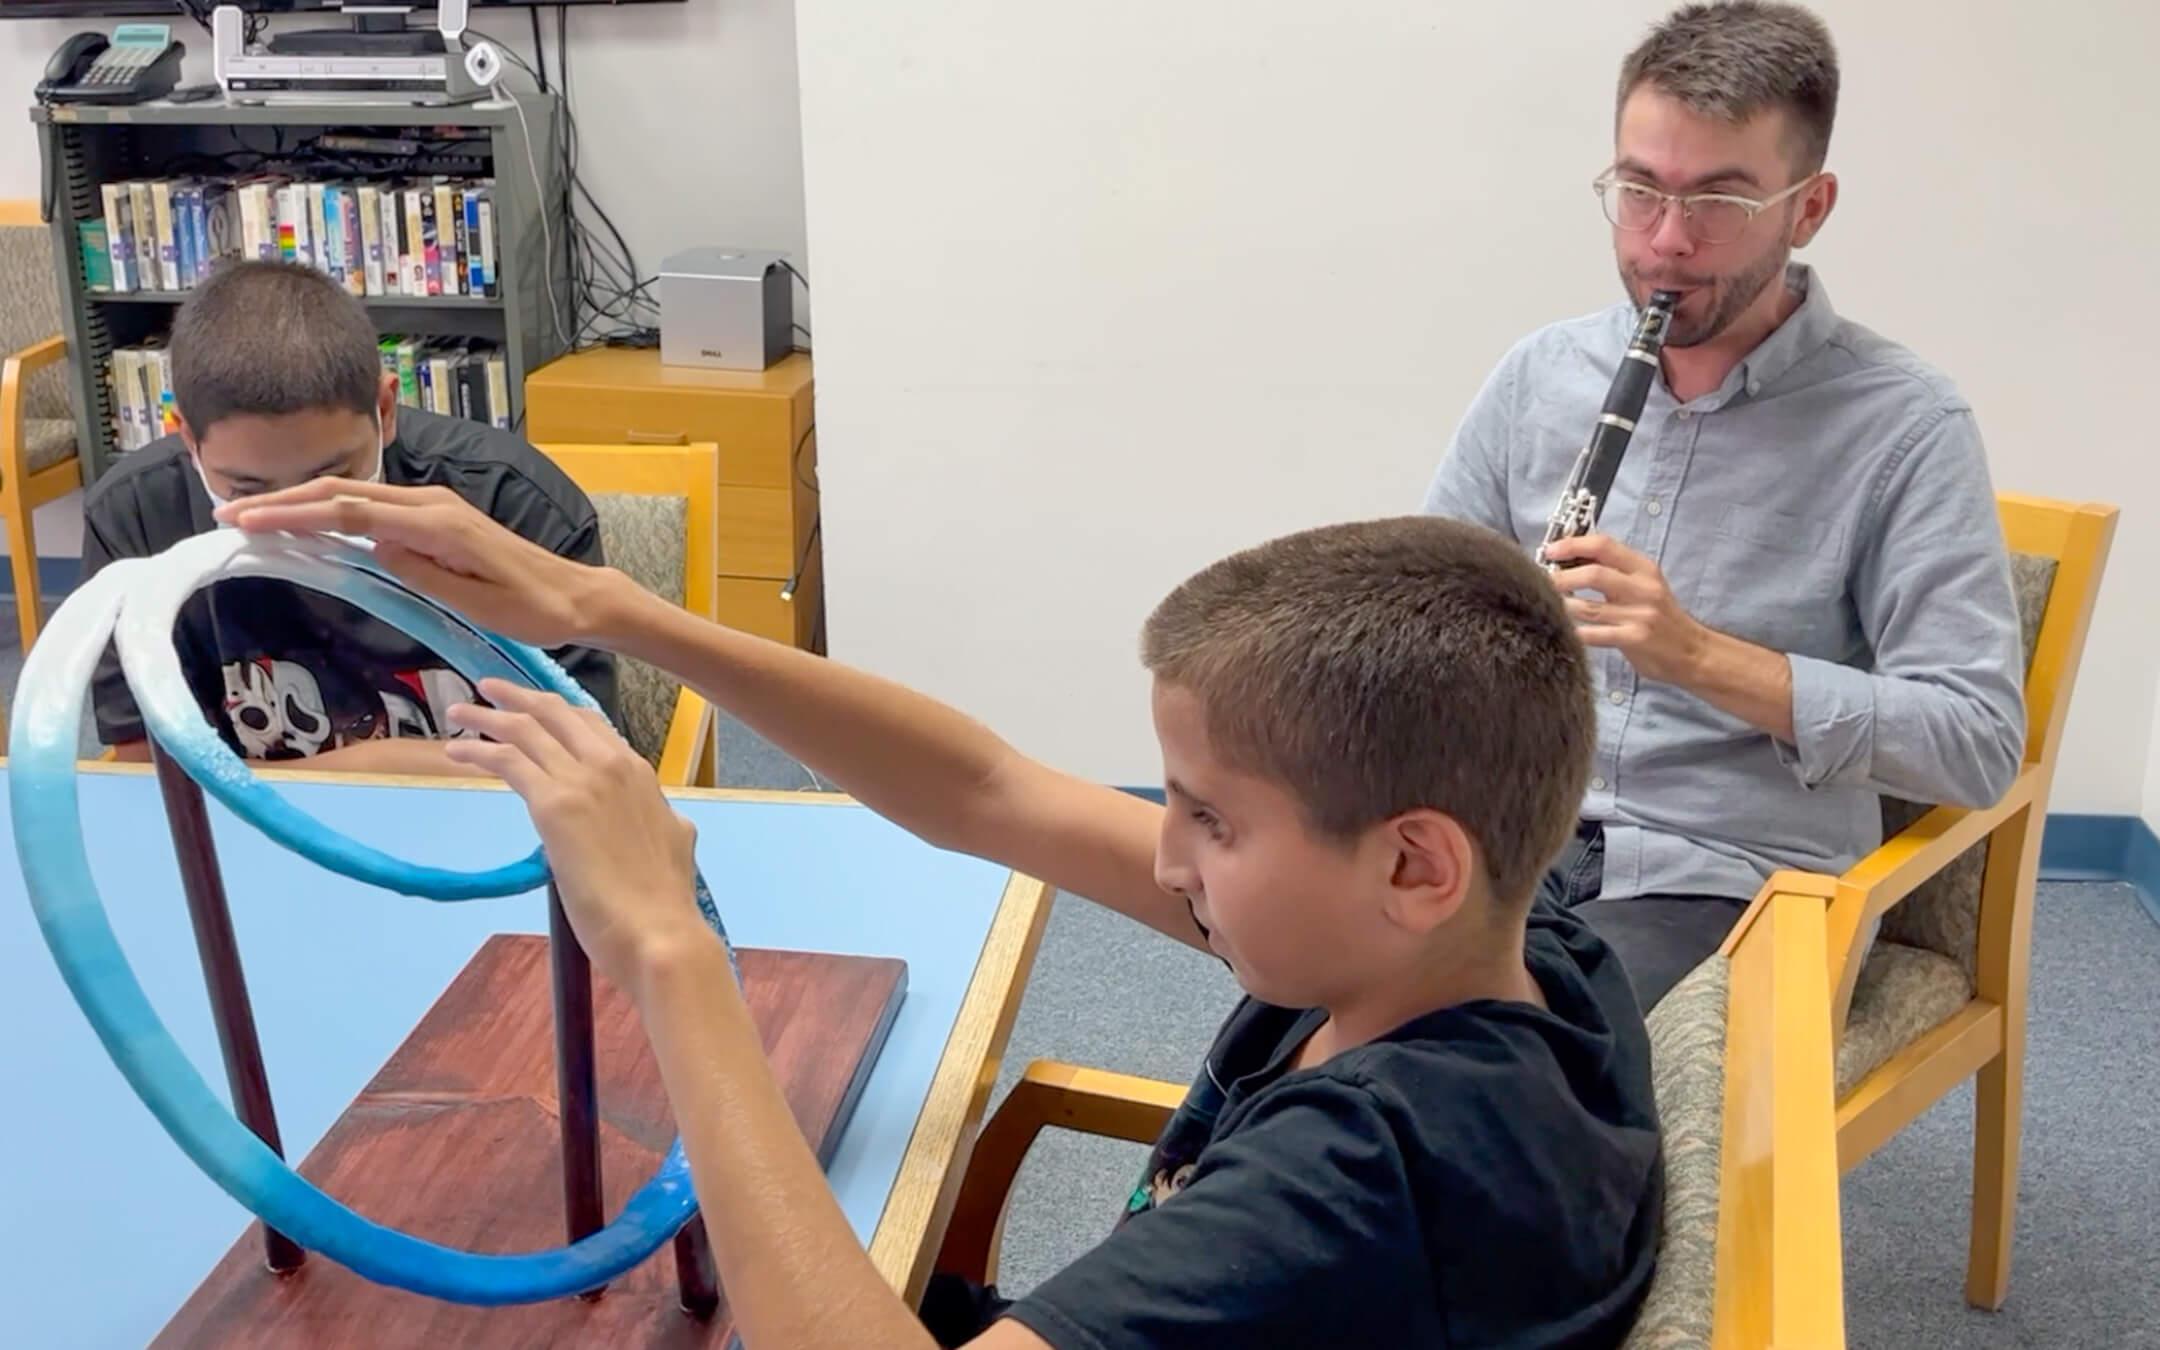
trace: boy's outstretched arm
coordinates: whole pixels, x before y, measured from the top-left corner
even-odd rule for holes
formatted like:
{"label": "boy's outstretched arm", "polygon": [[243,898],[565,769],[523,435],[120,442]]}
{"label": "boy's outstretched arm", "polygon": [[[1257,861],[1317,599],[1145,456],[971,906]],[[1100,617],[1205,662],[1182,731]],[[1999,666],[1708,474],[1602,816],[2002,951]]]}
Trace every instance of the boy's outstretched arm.
{"label": "boy's outstretched arm", "polygon": [[589,567],[552,553],[504,528],[449,490],[318,480],[290,490],[245,499],[220,510],[219,519],[252,530],[343,533],[376,539],[378,560],[392,573],[486,627],[541,646],[600,646],[668,670],[866,805],[935,845],[997,861],[1075,894],[1097,901],[1196,947],[1206,947],[1185,903],[1155,884],[1152,860],[1163,808],[1126,793],[1056,771],[1023,755],[976,720],[903,686],[799,650],[712,624],[645,592],[617,571]]}
{"label": "boy's outstretched arm", "polygon": [[[594,714],[572,709],[559,698],[489,680],[480,690],[496,707],[463,706],[451,718],[489,738],[452,741],[451,756],[503,778],[524,798],[542,837],[564,908],[596,971],[635,999],[682,1135],[721,1282],[744,1344],[820,1350],[933,1350],[934,1342],[913,1312],[879,1275],[846,1220],[763,1056],[759,1035],[730,972],[723,943],[700,919],[693,900],[693,829],[667,807],[650,767]],[[1044,1340],[1006,1320],[971,1343],[975,1350],[1048,1350]]]}

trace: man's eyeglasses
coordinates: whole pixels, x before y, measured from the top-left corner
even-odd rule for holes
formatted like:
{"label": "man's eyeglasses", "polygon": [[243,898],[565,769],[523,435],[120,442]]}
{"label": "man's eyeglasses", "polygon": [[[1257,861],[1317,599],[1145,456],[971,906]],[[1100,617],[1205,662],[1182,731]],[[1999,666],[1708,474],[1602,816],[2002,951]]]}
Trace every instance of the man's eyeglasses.
{"label": "man's eyeglasses", "polygon": [[1670,194],[1639,182],[1622,179],[1609,170],[1592,182],[1607,219],[1617,228],[1638,232],[1656,228],[1668,203],[1680,206],[1683,226],[1700,244],[1722,244],[1738,238],[1760,212],[1788,198],[1812,183],[1817,175],[1811,174],[1764,201],[1726,193]]}

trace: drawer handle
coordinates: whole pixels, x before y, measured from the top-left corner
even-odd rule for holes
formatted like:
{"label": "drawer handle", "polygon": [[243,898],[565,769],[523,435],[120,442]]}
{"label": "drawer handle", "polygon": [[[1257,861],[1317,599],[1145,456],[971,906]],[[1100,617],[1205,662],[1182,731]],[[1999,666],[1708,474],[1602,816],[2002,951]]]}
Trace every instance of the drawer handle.
{"label": "drawer handle", "polygon": [[631,429],[626,432],[627,442],[633,444],[675,446],[686,446],[688,442],[687,432],[649,432]]}

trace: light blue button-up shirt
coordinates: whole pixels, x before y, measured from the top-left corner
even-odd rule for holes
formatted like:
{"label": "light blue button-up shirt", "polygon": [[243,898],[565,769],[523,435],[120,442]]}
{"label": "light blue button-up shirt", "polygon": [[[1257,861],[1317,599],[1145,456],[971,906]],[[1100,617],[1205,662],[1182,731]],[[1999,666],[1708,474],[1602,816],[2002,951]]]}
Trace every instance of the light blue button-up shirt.
{"label": "light blue button-up shirt", "polygon": [[[1966,806],[1993,803],[2013,779],[2024,742],[2022,647],[2008,559],[1974,413],[1948,379],[1903,348],[1836,314],[1819,279],[1796,265],[1787,279],[1805,300],[1713,393],[1677,405],[1661,378],[1653,387],[1600,518],[1599,529],[1658,562],[1678,602],[1709,627],[1790,656],[1796,743],[1786,744],[1679,687],[1643,679],[1617,649],[1591,650],[1599,713],[1598,743],[1582,817],[1605,823],[1604,897],[1695,893],[1747,898],[1780,866],[1839,874],[1882,840],[1878,794]],[[1426,511],[1490,526],[1534,549],[1605,396],[1636,319],[1625,303],[1535,332],[1508,352],[1466,413],[1428,491]]]}

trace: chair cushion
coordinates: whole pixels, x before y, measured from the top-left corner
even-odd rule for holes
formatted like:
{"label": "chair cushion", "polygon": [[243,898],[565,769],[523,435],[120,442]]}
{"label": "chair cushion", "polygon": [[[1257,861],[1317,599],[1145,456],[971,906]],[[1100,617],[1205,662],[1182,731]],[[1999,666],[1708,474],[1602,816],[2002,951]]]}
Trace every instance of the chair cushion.
{"label": "chair cushion", "polygon": [[1973,986],[1960,963],[1936,952],[1891,941],[1878,941],[1866,958],[1855,986],[1844,1037],[1838,1048],[1836,1068],[1837,1094],[1841,1099],[1867,1075],[1905,1047],[1958,1012],[1973,997]]}
{"label": "chair cushion", "polygon": [[76,454],[75,428],[71,420],[64,418],[25,417],[24,422],[25,450],[29,470],[34,473],[62,462]]}
{"label": "chair cushion", "polygon": [[1728,959],[1714,954],[1691,972],[1663,998],[1647,1019],[1652,1051],[1654,1093],[1661,1124],[1665,1174],[1664,1223],[1653,1282],[1625,1345],[1631,1350],[1679,1350],[1710,1345],[1713,1313],[1724,1085],[1724,1061],[1730,970]]}
{"label": "chair cushion", "polygon": [[[681,496],[599,493],[592,496],[602,535],[602,547],[607,563],[644,588],[678,606],[684,602],[688,502]],[[629,658],[617,658],[617,693],[621,730],[630,744],[649,760],[658,763],[680,692],[680,683],[657,668]]]}

